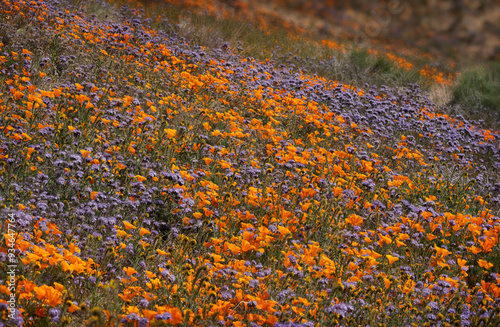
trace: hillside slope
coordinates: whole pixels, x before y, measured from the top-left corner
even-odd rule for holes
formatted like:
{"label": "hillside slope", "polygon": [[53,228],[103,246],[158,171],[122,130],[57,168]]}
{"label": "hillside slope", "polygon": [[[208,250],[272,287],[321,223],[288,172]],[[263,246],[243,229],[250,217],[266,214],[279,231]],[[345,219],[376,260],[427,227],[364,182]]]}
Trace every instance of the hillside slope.
{"label": "hillside slope", "polygon": [[384,324],[390,326],[423,325],[493,325],[499,322],[500,280],[499,232],[500,184],[500,135],[471,121],[441,113],[415,83],[403,88],[352,85],[308,73],[307,62],[300,70],[291,63],[248,57],[226,42],[212,48],[188,41],[171,27],[169,20],[136,3],[85,2],[0,0],[0,25],[4,38],[0,52],[0,195],[2,226],[0,309],[2,322],[8,325],[45,326],[59,325],[128,326],[340,326]]}

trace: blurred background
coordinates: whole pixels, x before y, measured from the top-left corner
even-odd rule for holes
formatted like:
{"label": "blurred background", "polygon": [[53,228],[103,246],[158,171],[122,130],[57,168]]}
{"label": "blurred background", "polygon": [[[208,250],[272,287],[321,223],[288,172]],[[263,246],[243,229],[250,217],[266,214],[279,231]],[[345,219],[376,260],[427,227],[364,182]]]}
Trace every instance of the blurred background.
{"label": "blurred background", "polygon": [[353,0],[349,1],[327,0],[306,1],[302,0],[225,0],[229,6],[258,10],[262,12],[269,11],[280,16],[286,21],[307,30],[316,32],[326,37],[359,37],[370,39],[402,40],[410,45],[417,46],[431,52],[436,49],[440,51],[446,50],[451,53],[452,49],[474,61],[500,60],[500,0],[389,0],[369,1]]}

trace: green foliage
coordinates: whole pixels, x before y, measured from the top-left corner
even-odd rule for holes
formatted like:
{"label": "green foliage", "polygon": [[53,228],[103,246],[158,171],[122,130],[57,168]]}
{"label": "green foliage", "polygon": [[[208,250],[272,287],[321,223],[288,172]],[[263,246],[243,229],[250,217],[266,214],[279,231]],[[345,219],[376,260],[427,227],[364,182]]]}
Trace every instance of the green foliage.
{"label": "green foliage", "polygon": [[500,125],[500,63],[494,62],[487,65],[482,65],[471,68],[465,71],[460,77],[457,83],[453,89],[453,103],[459,106],[464,111],[464,115],[474,119],[484,119],[487,125],[497,129]]}

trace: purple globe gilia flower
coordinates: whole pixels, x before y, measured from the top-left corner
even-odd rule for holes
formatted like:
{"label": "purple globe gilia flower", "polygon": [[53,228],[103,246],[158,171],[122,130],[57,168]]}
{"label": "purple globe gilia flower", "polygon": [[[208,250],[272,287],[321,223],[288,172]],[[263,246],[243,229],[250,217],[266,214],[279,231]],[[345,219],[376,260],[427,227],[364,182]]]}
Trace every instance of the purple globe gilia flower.
{"label": "purple globe gilia flower", "polygon": [[56,308],[52,308],[50,309],[49,310],[49,317],[50,317],[52,322],[58,322],[60,318],[60,313],[62,312],[58,309]]}
{"label": "purple globe gilia flower", "polygon": [[145,299],[141,299],[139,304],[143,307],[146,308],[149,306],[149,301]]}

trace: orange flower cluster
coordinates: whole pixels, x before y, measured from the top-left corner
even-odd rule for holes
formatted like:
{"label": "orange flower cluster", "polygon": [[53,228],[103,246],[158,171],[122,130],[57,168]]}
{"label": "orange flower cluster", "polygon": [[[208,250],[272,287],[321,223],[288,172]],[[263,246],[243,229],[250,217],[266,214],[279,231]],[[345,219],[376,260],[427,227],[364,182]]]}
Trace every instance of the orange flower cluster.
{"label": "orange flower cluster", "polygon": [[[15,262],[17,274],[15,319],[8,318],[7,310],[11,289],[0,285],[1,321],[14,320],[30,325],[155,326],[159,324],[202,326],[221,324],[226,326],[337,325],[365,325],[379,322],[395,326],[418,321],[430,325],[438,321],[454,324],[494,324],[500,286],[498,253],[499,221],[494,214],[495,166],[498,132],[482,130],[471,123],[438,113],[415,87],[397,95],[386,89],[361,89],[237,55],[225,48],[212,52],[152,28],[134,2],[122,8],[123,22],[106,22],[40,1],[1,0],[0,16],[35,26],[43,37],[56,35],[67,46],[51,58],[40,45],[17,50],[1,43],[0,77],[0,210],[15,216],[14,258],[10,250],[9,220],[1,219],[4,240],[0,248],[1,280],[6,280],[9,261]],[[410,63],[393,57],[405,67]]]}

